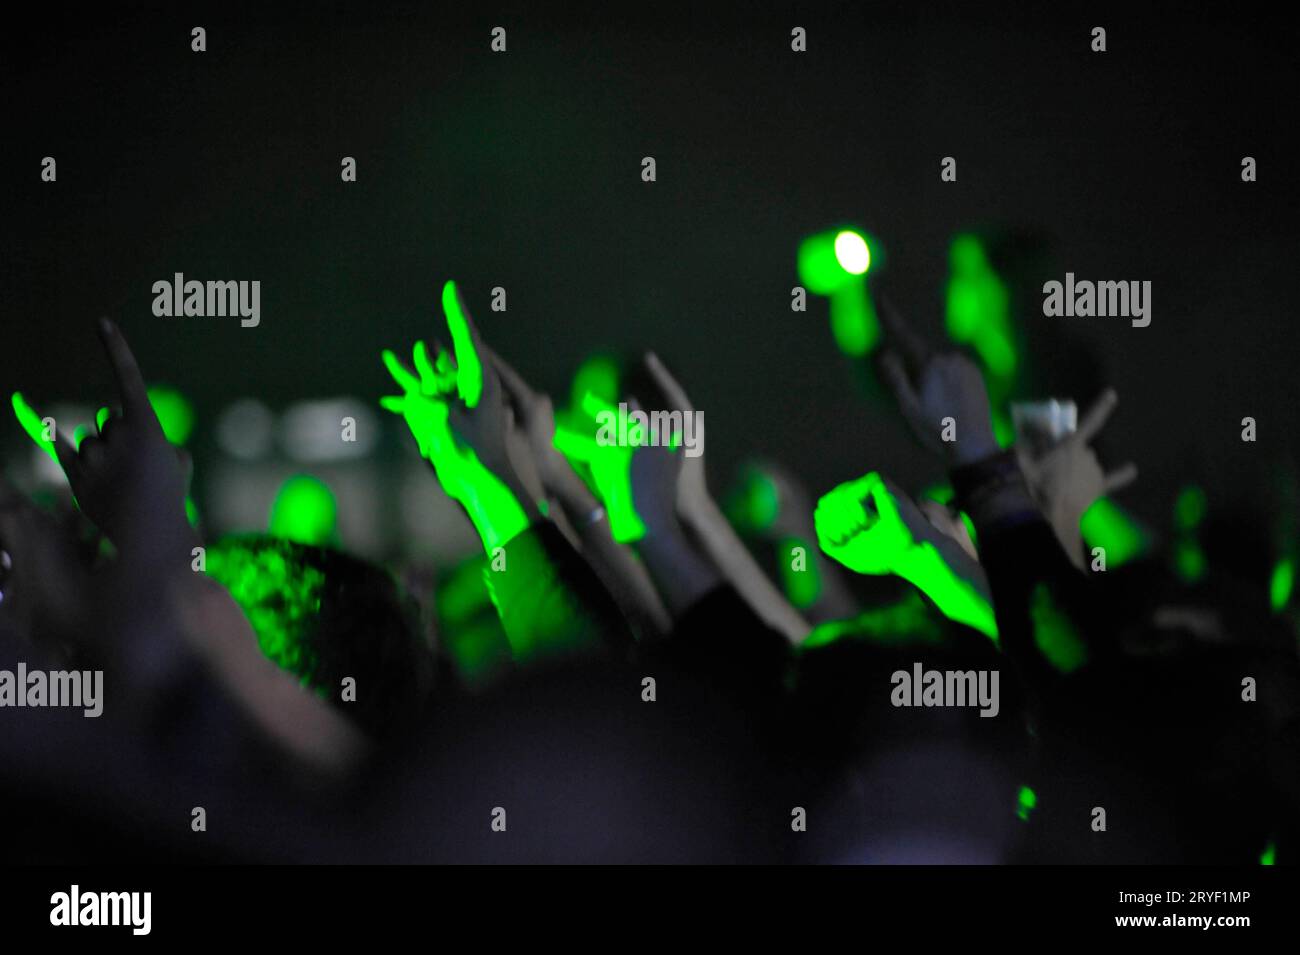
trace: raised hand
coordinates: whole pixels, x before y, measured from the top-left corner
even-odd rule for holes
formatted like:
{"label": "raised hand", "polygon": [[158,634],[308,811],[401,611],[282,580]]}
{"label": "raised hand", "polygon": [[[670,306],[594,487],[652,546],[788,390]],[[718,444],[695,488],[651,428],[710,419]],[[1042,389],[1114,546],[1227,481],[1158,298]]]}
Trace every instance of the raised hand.
{"label": "raised hand", "polygon": [[[680,412],[683,427],[691,427],[694,453],[676,453],[676,513],[698,541],[702,551],[762,620],[797,644],[807,636],[810,625],[759,567],[708,491],[704,467],[704,417],[699,414],[681,386],[653,352],[645,357],[646,369],[663,395],[670,412]],[[670,463],[660,455],[660,462]]]}
{"label": "raised hand", "polygon": [[37,414],[18,393],[13,396],[14,412],[30,436],[59,462],[81,511],[122,551],[145,547],[170,546],[189,542],[193,536],[186,519],[185,502],[188,479],[183,461],[168,442],[150,401],[136,360],[117,326],[106,318],[98,322],[98,332],[117,380],[121,410],[115,414],[102,407],[97,416],[97,433],[85,435],[76,443],[57,427],[50,441]]}
{"label": "raised hand", "polygon": [[1098,498],[1126,487],[1138,477],[1136,465],[1129,463],[1106,475],[1090,445],[1117,406],[1118,398],[1114,389],[1107,389],[1085,414],[1077,429],[1036,459],[1023,452],[1019,457],[1021,468],[1035,497],[1071,561],[1081,569],[1085,564],[1083,540],[1080,531],[1080,518]]}
{"label": "raised hand", "polygon": [[[632,443],[625,445],[618,442],[601,443],[595,436],[564,427],[557,427],[553,444],[574,465],[584,467],[606,511],[612,536],[618,543],[631,543],[641,540],[646,532],[646,525],[634,502],[633,461],[639,439],[635,434],[630,436]],[[583,410],[594,423],[601,413],[617,414],[616,410],[592,394],[588,394],[583,400]]]}
{"label": "raised hand", "polygon": [[583,502],[590,511],[596,500],[556,446],[556,424],[552,399],[546,394],[534,390],[514,368],[489,347],[486,355],[497,374],[512,409],[515,422],[545,490],[551,496],[563,502]]}
{"label": "raised hand", "polygon": [[836,487],[819,501],[814,518],[819,544],[826,554],[858,573],[875,575],[894,574],[905,578],[926,593],[947,616],[993,637],[997,632],[986,578],[976,561],[964,550],[959,541],[931,523],[906,494],[893,487],[879,474],[875,472]]}
{"label": "raised hand", "polygon": [[[637,633],[643,636],[656,636],[669,632],[671,621],[650,577],[631,549],[618,541],[609,519],[609,509],[600,502],[557,447],[557,430],[551,398],[535,390],[503,359],[489,348],[488,355],[510,400],[518,426],[546,490],[565,517],[569,531],[583,556],[613,597]],[[590,453],[595,445],[579,445],[590,466]],[[624,467],[623,485],[630,480]],[[602,473],[602,479],[608,482],[610,477]]]}
{"label": "raised hand", "polygon": [[406,367],[391,351],[384,350],[383,361],[404,394],[382,398],[380,406],[403,417],[417,442],[421,455],[430,461],[445,492],[464,506],[488,552],[525,530],[538,515],[537,504],[543,495],[540,481],[527,455],[514,445],[516,434],[512,411],[494,366],[482,359],[486,352],[453,281],[443,288],[442,305],[452,339],[454,355],[440,348],[431,360],[424,342],[416,342],[412,357],[419,374]]}
{"label": "raised hand", "polygon": [[[700,453],[693,455],[683,455],[677,482],[677,504],[679,513],[687,520],[697,519],[705,508],[713,502],[708,493],[704,467],[704,455]],[[667,400],[669,411],[681,411],[683,423],[690,417],[694,422],[694,439],[700,448],[704,448],[704,426],[702,414],[697,416],[694,407],[684,390],[653,351],[645,356],[645,365],[650,375]]]}
{"label": "raised hand", "polygon": [[877,575],[891,573],[899,556],[916,543],[911,530],[903,521],[894,497],[879,474],[873,471],[864,477],[839,485],[821,498],[816,506],[814,519],[819,545],[826,554],[857,573]]}
{"label": "raised hand", "polygon": [[954,466],[979,460],[1000,450],[993,429],[986,387],[978,366],[970,359],[958,352],[934,353],[888,303],[883,303],[879,313],[888,343],[880,354],[880,372],[897,399],[902,415],[918,440],[925,446],[941,454]]}

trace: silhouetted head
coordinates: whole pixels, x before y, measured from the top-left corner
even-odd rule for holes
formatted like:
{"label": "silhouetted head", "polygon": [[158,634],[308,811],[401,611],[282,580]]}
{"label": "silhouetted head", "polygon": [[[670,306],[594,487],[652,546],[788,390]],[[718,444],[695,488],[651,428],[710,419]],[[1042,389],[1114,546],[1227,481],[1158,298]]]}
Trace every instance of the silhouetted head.
{"label": "silhouetted head", "polygon": [[380,567],[332,549],[305,545],[265,534],[228,536],[207,548],[206,573],[224,585],[249,619],[263,653],[282,669],[299,677],[303,684],[341,710],[372,735],[384,735],[418,712],[433,680],[432,654],[420,635],[417,607],[391,576]]}

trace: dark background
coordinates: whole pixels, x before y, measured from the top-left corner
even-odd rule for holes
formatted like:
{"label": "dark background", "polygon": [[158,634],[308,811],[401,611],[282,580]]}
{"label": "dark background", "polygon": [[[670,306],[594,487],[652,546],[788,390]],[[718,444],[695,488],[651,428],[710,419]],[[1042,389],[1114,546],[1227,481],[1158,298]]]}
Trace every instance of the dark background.
{"label": "dark background", "polygon": [[[28,10],[4,30],[3,262],[0,266],[0,388],[41,400],[103,401],[111,382],[90,323],[100,313],[119,319],[149,378],[176,384],[196,401],[200,434],[229,401],[253,394],[279,410],[296,399],[349,393],[371,401],[390,391],[378,352],[433,333],[441,281],[459,279],[487,337],[538,385],[565,395],[572,370],[591,348],[656,349],[671,362],[708,422],[712,482],[718,489],[743,456],[763,453],[800,469],[818,492],[876,466],[912,486],[936,472],[891,413],[868,402],[832,343],[823,298],[798,315],[789,309],[798,240],[837,223],[854,221],[884,240],[890,293],[922,330],[940,337],[949,240],[963,228],[1007,227],[1038,236],[1049,253],[1039,278],[1133,279],[1153,282],[1153,323],[1143,330],[1116,319],[1045,319],[1033,304],[1024,323],[1069,323],[1050,352],[1032,356],[1049,383],[1088,347],[1122,397],[1104,446],[1112,461],[1135,459],[1143,476],[1124,499],[1160,520],[1178,483],[1197,476],[1215,498],[1292,454],[1298,424],[1293,379],[1300,334],[1289,310],[1297,263],[1295,161],[1296,30],[1247,6],[1053,9],[857,4],[701,8],[384,5],[354,3],[268,8],[217,5]],[[236,319],[154,318],[151,284],[178,271],[194,278],[262,280],[262,325],[243,330]],[[25,440],[6,409],[0,445],[13,451]],[[489,52],[491,27],[507,27],[508,53]],[[1242,416],[1259,420],[1259,443],[1240,442]],[[790,52],[790,27],[808,29],[808,53]],[[357,157],[358,182],[340,182],[340,157]],[[1108,53],[1090,52],[1090,29],[1107,27]],[[505,315],[487,309],[494,285],[509,291]],[[957,157],[959,182],[941,183],[939,161]],[[1257,158],[1259,182],[1241,183],[1240,159]],[[40,182],[40,159],[57,158],[58,183]],[[189,30],[206,27],[208,52],[191,53]],[[655,156],[659,181],[642,183],[640,159]]]}

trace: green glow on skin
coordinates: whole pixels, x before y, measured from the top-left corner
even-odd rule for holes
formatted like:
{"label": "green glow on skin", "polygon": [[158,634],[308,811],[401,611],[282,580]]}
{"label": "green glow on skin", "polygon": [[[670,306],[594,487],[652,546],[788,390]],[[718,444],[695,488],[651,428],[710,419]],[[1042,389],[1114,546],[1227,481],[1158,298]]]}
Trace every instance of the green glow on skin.
{"label": "green glow on skin", "polygon": [[474,619],[440,634],[440,642],[462,682],[472,688],[482,687],[488,684],[513,662],[511,647],[501,631],[493,609],[493,617]]}
{"label": "green glow on skin", "polygon": [[819,499],[815,513],[815,522],[820,546],[828,555],[858,573],[876,575],[890,574],[900,557],[912,543],[912,539],[878,473],[872,472],[863,477],[840,485]]}
{"label": "green glow on skin", "polygon": [[[421,393],[430,396],[442,396],[450,394],[457,387],[457,373],[447,352],[440,351],[435,361],[430,361],[426,344],[423,340],[418,340],[413,347],[413,361],[418,371]],[[402,376],[406,377],[406,369],[401,369]],[[389,371],[393,370],[391,362]]]}
{"label": "green glow on skin", "polygon": [[311,546],[326,546],[336,540],[337,524],[337,507],[334,495],[328,486],[311,475],[297,475],[288,479],[281,485],[271,509],[268,526],[269,532],[277,537]]}
{"label": "green glow on skin", "polygon": [[1294,561],[1289,557],[1281,560],[1274,567],[1270,582],[1270,602],[1273,612],[1280,613],[1289,603],[1294,583]]}
{"label": "green glow on skin", "polygon": [[1207,508],[1207,500],[1205,492],[1197,486],[1189,486],[1183,488],[1177,496],[1174,507],[1175,519],[1175,525],[1182,530],[1191,530],[1198,526],[1204,518]]}
{"label": "green glow on skin", "polygon": [[959,235],[954,239],[950,249],[951,272],[947,292],[946,325],[950,336],[956,341],[973,346],[993,378],[1006,381],[1014,374],[1018,361],[1013,342],[1009,312],[1009,290],[990,264],[982,243],[973,235]]}
{"label": "green glow on skin", "polygon": [[1270,840],[1259,857],[1259,864],[1267,866],[1275,865],[1276,859],[1276,846],[1274,842]]}
{"label": "green glow on skin", "polygon": [[16,418],[33,442],[54,460],[58,462],[53,441],[44,436],[45,428],[40,416],[27,402],[19,392],[15,391],[12,395],[11,402]]}
{"label": "green glow on skin", "polygon": [[[641,539],[647,529],[634,508],[630,471],[634,445],[642,438],[639,428],[629,427],[629,445],[600,444],[593,434],[582,433],[566,426],[557,425],[553,446],[581,472],[590,475],[593,492],[600,498],[605,508],[613,538],[620,543],[631,543]],[[596,415],[604,410],[615,414],[617,409],[589,391],[582,400],[582,407],[594,430]]]}
{"label": "green glow on skin", "polygon": [[819,500],[815,517],[819,545],[826,554],[860,574],[894,574],[907,580],[927,595],[946,616],[996,639],[997,630],[992,607],[972,585],[953,572],[937,549],[928,541],[916,541],[902,519],[897,505],[879,473],[872,472],[864,477],[838,486]]}
{"label": "green glow on skin", "polygon": [[169,442],[177,446],[184,446],[191,435],[194,423],[194,413],[192,404],[176,389],[161,385],[149,386],[147,393],[150,403]]}
{"label": "green glow on skin", "polygon": [[610,355],[596,354],[587,358],[579,367],[574,376],[571,387],[571,403],[575,406],[580,406],[585,396],[590,393],[609,404],[616,403],[621,393],[621,378],[617,362]]}
{"label": "green glow on skin", "polygon": [[934,545],[925,540],[903,554],[897,563],[895,573],[912,583],[929,596],[946,616],[955,621],[971,627],[995,640],[998,634],[993,607],[972,586],[953,572]]}
{"label": "green glow on skin", "polygon": [[308,644],[308,635],[320,610],[324,576],[322,572],[301,562],[287,541],[283,547],[267,546],[260,538],[254,547],[237,538],[221,540],[207,548],[206,573],[224,586],[241,608],[252,626],[263,654],[281,668],[298,676],[307,684],[315,671],[317,661]]}
{"label": "green glow on skin", "polygon": [[1020,820],[1027,822],[1031,814],[1037,803],[1037,796],[1033,789],[1027,786],[1023,785],[1019,788],[1017,815]]}
{"label": "green glow on skin", "polygon": [[799,648],[800,652],[817,648],[842,639],[858,639],[882,646],[895,647],[920,643],[934,644],[942,641],[943,635],[933,608],[914,590],[894,604],[868,610],[853,618],[826,622],[815,627]]}
{"label": "green glow on skin", "polygon": [[1082,515],[1080,525],[1082,536],[1089,547],[1105,547],[1107,567],[1118,567],[1138,556],[1145,550],[1147,545],[1146,536],[1134,521],[1117,505],[1108,498],[1103,497],[1097,499]]}
{"label": "green glow on skin", "polygon": [[446,624],[461,624],[487,609],[491,609],[491,599],[483,578],[484,557],[479,557],[460,564],[439,582],[435,596],[435,606],[439,621]]}
{"label": "green glow on skin", "polygon": [[485,557],[463,561],[440,579],[435,592],[435,607],[438,624],[438,644],[452,663],[462,681],[472,687],[484,685],[513,662],[510,645],[502,629],[488,588],[484,579]]}
{"label": "green glow on skin", "polygon": [[[381,407],[404,418],[422,456],[433,465],[437,479],[445,492],[464,507],[488,553],[527,529],[530,523],[528,515],[508,487],[481,463],[473,449],[455,438],[450,426],[448,405],[438,392],[445,384],[441,377],[449,365],[433,366],[432,377],[428,377],[428,362],[416,362],[427,372],[424,379],[411,375],[388,349],[383,351],[383,362],[405,394],[381,398]],[[481,390],[481,367],[471,342],[467,341],[458,353],[478,369],[478,385]],[[462,365],[456,381],[462,395],[473,390],[473,375],[467,375]],[[467,336],[468,332],[462,316],[460,335]],[[449,310],[448,320],[454,334],[456,325]],[[447,283],[455,299],[454,285]],[[448,297],[444,289],[444,308]]]}
{"label": "green glow on skin", "polygon": [[920,496],[928,498],[942,504],[946,505],[952,502],[955,493],[950,484],[938,484],[929,486],[924,489],[920,492]]}
{"label": "green glow on skin", "polygon": [[[799,538],[791,538],[783,539],[778,546],[778,558],[783,587],[788,598],[796,608],[805,609],[815,604],[822,590],[820,577],[806,542]],[[793,552],[796,547],[803,548],[805,566],[803,570],[795,570],[793,566]]]}
{"label": "green glow on skin", "polygon": [[482,366],[474,348],[467,320],[461,307],[455,283],[449,280],[444,286],[442,294],[442,305],[452,339],[457,365],[457,387],[460,398],[471,409],[477,406],[482,391],[483,381]]}
{"label": "green glow on skin", "polygon": [[[563,585],[557,579],[550,557],[537,535],[523,534],[505,545],[510,574],[484,571],[483,579],[500,618],[503,632],[510,645],[511,655],[516,663],[528,665],[548,657],[560,656],[595,649],[602,641],[598,630],[585,620],[579,606],[565,596]],[[514,590],[512,599],[503,601],[500,597],[502,586]],[[511,582],[523,582],[524,590],[514,587]]]}
{"label": "green glow on skin", "polygon": [[[920,497],[925,497],[948,506],[954,499],[954,491],[951,485],[945,484],[931,485],[920,492]],[[978,547],[978,538],[976,529],[970,517],[963,510],[957,513],[964,525],[972,543]]]}

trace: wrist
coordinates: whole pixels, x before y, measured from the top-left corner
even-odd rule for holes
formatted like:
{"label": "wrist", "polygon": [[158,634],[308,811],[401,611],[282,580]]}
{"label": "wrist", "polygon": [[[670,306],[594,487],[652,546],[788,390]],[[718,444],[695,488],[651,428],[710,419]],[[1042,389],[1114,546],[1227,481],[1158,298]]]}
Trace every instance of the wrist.
{"label": "wrist", "polygon": [[516,492],[490,475],[485,475],[485,479],[479,482],[464,495],[460,499],[488,554],[528,529],[538,516],[535,504],[531,512],[522,504]]}

